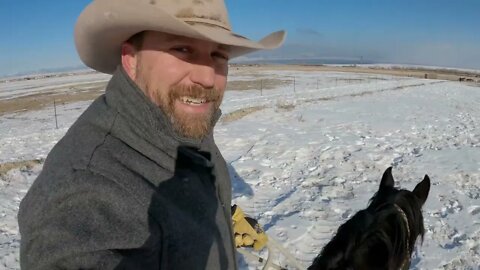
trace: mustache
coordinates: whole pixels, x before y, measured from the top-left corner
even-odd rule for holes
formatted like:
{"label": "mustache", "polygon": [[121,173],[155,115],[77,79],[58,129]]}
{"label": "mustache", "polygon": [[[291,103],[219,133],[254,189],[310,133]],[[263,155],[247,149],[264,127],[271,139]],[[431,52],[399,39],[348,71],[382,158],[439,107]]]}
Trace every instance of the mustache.
{"label": "mustache", "polygon": [[214,102],[220,100],[222,96],[222,94],[220,90],[216,88],[205,88],[201,86],[197,85],[189,85],[187,86],[183,85],[179,85],[171,88],[169,94],[171,99],[178,99],[182,97],[186,96],[199,99],[205,99],[210,102]]}

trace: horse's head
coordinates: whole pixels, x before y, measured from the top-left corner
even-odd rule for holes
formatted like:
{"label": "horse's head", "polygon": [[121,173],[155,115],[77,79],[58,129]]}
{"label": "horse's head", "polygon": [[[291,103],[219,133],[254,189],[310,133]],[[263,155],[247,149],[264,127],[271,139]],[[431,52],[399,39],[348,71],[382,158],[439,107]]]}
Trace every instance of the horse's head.
{"label": "horse's head", "polygon": [[428,196],[431,181],[427,175],[412,191],[395,188],[392,173],[392,168],[388,168],[384,173],[378,190],[371,200],[368,208],[358,212],[346,222],[340,226],[336,234],[330,242],[325,246],[309,268],[310,270],[323,269],[354,269],[358,270],[375,269],[390,270],[407,269],[410,264],[410,259],[416,239],[421,236],[423,240],[424,231],[423,218],[421,209]]}
{"label": "horse's head", "polygon": [[[421,236],[423,242],[424,230],[423,217],[421,209],[425,202],[428,196],[430,188],[430,180],[427,174],[422,181],[416,185],[413,191],[395,188],[391,167],[384,172],[378,191],[371,200],[367,210],[375,217],[370,227],[371,228],[365,235],[359,245],[357,256],[359,263],[365,263],[370,264],[374,260],[382,266],[378,269],[402,269],[408,267],[410,263],[410,259],[417,237]],[[380,260],[378,254],[385,254],[385,262]],[[368,254],[377,254],[377,255],[369,259]]]}

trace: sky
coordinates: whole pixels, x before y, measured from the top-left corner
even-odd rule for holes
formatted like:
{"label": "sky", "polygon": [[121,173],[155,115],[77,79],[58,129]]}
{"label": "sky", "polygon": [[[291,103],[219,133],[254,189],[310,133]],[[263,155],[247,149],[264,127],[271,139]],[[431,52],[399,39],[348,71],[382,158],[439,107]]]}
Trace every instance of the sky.
{"label": "sky", "polygon": [[[480,0],[395,0],[337,0],[333,1],[321,0],[226,0],[230,19],[234,32],[256,40],[273,31],[282,29],[288,32],[286,43],[277,50],[251,54],[237,60],[256,59],[349,59],[353,61],[396,64],[410,64],[480,69]],[[73,30],[77,17],[90,0],[61,1],[57,0],[0,0],[0,75],[7,75],[32,72],[46,69],[81,66],[82,64],[76,53],[73,38]]]}

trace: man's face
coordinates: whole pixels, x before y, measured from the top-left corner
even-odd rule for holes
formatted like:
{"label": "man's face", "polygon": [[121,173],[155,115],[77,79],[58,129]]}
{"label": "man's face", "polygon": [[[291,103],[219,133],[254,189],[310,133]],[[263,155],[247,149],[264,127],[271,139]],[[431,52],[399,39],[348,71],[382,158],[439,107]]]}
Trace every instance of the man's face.
{"label": "man's face", "polygon": [[130,76],[150,99],[154,103],[169,117],[177,133],[185,137],[198,139],[207,135],[213,127],[213,117],[219,109],[227,82],[228,64],[228,50],[222,45],[212,42],[177,36],[158,32],[148,31],[144,33],[142,46],[138,50],[133,49],[130,53],[125,54],[125,46],[132,46],[124,44],[122,55],[122,62],[125,69]]}

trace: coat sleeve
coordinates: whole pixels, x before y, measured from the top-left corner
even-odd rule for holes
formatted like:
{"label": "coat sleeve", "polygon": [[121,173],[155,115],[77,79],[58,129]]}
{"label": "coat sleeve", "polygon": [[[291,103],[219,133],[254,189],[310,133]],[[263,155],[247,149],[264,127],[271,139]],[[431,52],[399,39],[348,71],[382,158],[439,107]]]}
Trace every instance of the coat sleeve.
{"label": "coat sleeve", "polygon": [[159,228],[149,219],[148,206],[141,205],[131,194],[113,181],[87,171],[77,171],[64,181],[49,181],[48,175],[41,175],[22,202],[18,216],[21,236],[21,248],[20,261],[22,269],[159,269],[158,254],[160,234]]}

